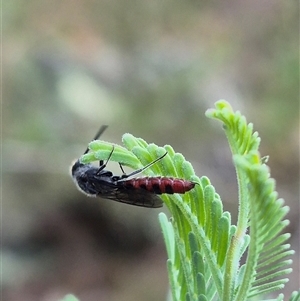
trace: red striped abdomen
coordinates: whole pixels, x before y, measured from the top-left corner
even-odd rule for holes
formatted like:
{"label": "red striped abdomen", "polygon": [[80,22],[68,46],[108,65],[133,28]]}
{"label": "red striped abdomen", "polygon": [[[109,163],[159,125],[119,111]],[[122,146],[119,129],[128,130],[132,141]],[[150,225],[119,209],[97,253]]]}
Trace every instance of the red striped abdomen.
{"label": "red striped abdomen", "polygon": [[150,192],[157,194],[162,194],[164,193],[169,194],[178,193],[183,194],[188,191],[194,188],[197,183],[186,180],[176,178],[164,177],[145,177],[141,178],[135,178],[120,182],[118,183],[122,183],[124,187],[131,188],[140,189],[144,189]]}

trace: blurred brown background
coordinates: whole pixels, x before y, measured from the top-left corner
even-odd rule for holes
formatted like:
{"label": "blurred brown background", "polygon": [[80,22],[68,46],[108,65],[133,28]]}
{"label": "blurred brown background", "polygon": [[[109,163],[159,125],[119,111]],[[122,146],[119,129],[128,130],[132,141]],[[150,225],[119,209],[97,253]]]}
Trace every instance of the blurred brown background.
{"label": "blurred brown background", "polygon": [[[70,0],[64,1],[10,0],[3,4],[3,139],[2,183],[3,187],[2,256],[3,268],[3,301],[48,301],[57,300],[71,291],[83,301],[104,300],[142,301],[166,300],[168,285],[166,266],[166,254],[156,215],[162,210],[149,210],[103,200],[88,199],[76,189],[68,173],[72,161],[80,156],[100,126],[108,123],[109,127],[102,139],[121,144],[121,134],[127,132],[159,145],[170,144],[193,164],[197,174],[209,176],[223,200],[225,209],[232,212],[234,223],[237,209],[237,197],[235,176],[228,147],[220,123],[205,118],[204,112],[221,98],[228,100],[235,110],[240,110],[255,126],[262,138],[261,149],[262,155],[270,155],[269,163],[279,194],[291,208],[288,217],[291,223],[288,229],[294,236],[290,241],[297,253],[294,259],[294,271],[284,293],[288,294],[299,286],[299,97],[299,80],[298,43],[299,17],[298,2],[269,0],[229,1],[124,1],[104,0],[92,1]],[[110,169],[119,174],[119,167],[111,162]]]}

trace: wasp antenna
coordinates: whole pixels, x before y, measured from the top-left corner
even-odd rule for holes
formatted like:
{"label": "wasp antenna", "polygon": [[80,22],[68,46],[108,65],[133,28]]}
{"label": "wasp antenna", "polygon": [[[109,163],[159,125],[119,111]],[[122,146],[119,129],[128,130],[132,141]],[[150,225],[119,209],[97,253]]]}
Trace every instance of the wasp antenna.
{"label": "wasp antenna", "polygon": [[89,149],[88,147],[84,153],[84,155],[88,153]]}
{"label": "wasp antenna", "polygon": [[108,126],[109,125],[102,125],[98,131],[96,135],[93,140],[95,140],[99,138],[101,136]]}
{"label": "wasp antenna", "polygon": [[[96,140],[101,136],[108,126],[109,125],[102,125],[95,136],[93,140]],[[84,154],[88,153],[89,149],[88,147],[85,152],[84,153]]]}

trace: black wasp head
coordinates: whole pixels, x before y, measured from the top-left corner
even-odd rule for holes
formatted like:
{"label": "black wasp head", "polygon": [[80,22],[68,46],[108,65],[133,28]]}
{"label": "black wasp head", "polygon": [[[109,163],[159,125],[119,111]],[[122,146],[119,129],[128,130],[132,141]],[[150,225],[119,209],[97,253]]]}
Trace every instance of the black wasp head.
{"label": "black wasp head", "polygon": [[[81,191],[89,196],[95,196],[97,195],[97,191],[96,191],[94,186],[95,176],[100,173],[99,172],[99,168],[97,168],[91,164],[82,164],[79,159],[72,165],[71,171],[72,177],[79,190],[81,190]],[[105,130],[107,127],[107,125],[102,125],[104,126],[101,126],[94,139],[94,140],[98,139]],[[88,154],[89,149],[88,147],[84,153],[84,154]]]}
{"label": "black wasp head", "polygon": [[90,164],[83,164],[78,160],[77,160],[72,167],[71,170],[72,177],[78,189],[89,196],[96,196],[97,192],[93,186],[91,182],[91,177],[97,173],[98,168],[95,167]]}

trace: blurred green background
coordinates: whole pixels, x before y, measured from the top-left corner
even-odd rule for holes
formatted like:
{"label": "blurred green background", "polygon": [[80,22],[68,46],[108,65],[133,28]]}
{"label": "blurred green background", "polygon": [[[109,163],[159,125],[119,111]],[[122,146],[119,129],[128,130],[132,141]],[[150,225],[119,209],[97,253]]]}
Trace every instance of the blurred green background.
{"label": "blurred green background", "polygon": [[[158,210],[144,209],[99,199],[88,199],[76,189],[69,175],[69,169],[73,160],[79,157],[102,123],[110,126],[101,139],[120,144],[122,134],[127,132],[159,145],[170,144],[191,162],[199,176],[207,175],[223,199],[225,209],[231,211],[235,222],[237,203],[235,176],[228,147],[220,124],[204,117],[205,111],[221,98],[229,101],[235,110],[240,110],[255,126],[262,138],[261,149],[262,155],[270,155],[269,163],[279,194],[291,208],[288,218],[292,221],[288,229],[292,234],[291,244],[296,251],[293,274],[285,292],[289,294],[299,283],[299,38],[299,17],[298,2],[269,0],[231,1],[146,1],[82,0],[64,1],[10,0],[3,4],[3,82],[2,127],[3,157],[2,168],[3,200],[2,243],[3,301],[57,300],[71,291],[83,301],[104,300],[165,300],[168,292],[165,250],[157,219]],[[120,170],[117,164],[111,163],[108,168],[118,174]]]}

